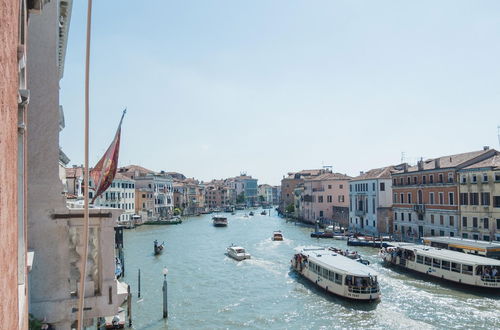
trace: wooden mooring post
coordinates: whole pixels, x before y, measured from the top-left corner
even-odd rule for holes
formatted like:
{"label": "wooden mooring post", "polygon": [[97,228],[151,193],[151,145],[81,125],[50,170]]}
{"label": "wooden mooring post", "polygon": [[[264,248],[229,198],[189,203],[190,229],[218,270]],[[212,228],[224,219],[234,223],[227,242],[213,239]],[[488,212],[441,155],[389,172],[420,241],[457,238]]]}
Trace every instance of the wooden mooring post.
{"label": "wooden mooring post", "polygon": [[128,291],[127,302],[127,308],[128,326],[131,327],[132,327],[132,296],[130,286],[129,284],[127,290]]}

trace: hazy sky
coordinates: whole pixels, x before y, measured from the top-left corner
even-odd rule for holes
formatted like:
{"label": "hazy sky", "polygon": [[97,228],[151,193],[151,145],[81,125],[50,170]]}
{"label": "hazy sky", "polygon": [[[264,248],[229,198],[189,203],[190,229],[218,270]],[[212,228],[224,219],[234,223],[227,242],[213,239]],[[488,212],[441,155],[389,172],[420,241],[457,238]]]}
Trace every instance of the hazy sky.
{"label": "hazy sky", "polygon": [[[136,1],[94,0],[91,69],[91,166],[96,163],[112,140],[122,109],[129,108],[123,124],[120,165],[139,164],[154,170],[178,171],[203,180],[233,176],[245,171],[263,183],[278,184],[284,174],[290,171],[332,165],[335,171],[355,176],[361,170],[399,163],[403,151],[409,160],[476,150],[487,144],[498,149],[497,126],[500,122],[500,1],[324,1],[262,0]],[[61,85],[61,103],[64,107],[66,127],[61,134],[61,145],[73,163],[83,164],[84,69],[86,1],[74,1],[64,75]]]}

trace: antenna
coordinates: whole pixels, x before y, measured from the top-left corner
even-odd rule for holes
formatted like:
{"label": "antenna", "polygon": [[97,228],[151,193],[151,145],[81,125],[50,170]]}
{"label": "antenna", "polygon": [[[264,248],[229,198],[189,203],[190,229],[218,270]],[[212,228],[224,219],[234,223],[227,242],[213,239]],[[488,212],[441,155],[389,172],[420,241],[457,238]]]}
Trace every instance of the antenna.
{"label": "antenna", "polygon": [[402,165],[405,161],[406,157],[406,153],[404,151],[402,152],[401,153],[401,163]]}

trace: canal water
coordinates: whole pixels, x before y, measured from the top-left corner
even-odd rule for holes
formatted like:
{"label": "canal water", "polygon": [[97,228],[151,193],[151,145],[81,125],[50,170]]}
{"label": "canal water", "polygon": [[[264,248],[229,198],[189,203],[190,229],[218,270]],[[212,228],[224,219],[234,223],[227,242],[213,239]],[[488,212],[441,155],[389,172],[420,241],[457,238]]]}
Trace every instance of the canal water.
{"label": "canal water", "polygon": [[[415,275],[382,266],[377,256],[377,249],[367,248],[356,248],[379,274],[382,296],[379,303],[362,303],[349,301],[323,292],[290,270],[290,262],[296,246],[309,245],[347,247],[345,242],[328,239],[315,239],[310,237],[311,227],[294,224],[276,216],[276,211],[263,217],[258,209],[255,216],[246,218],[244,210],[234,215],[226,214],[229,223],[227,227],[213,227],[210,215],[188,218],[180,225],[160,226],[144,226],[125,232],[126,282],[131,285],[133,294],[133,328],[138,329],[318,329],[345,328],[388,329],[447,329],[451,328],[464,329],[477,328],[500,329],[500,296],[482,291],[464,290],[457,285],[427,280],[425,276]],[[242,246],[252,255],[252,259],[238,262],[225,256],[226,248],[233,243]],[[162,267],[167,267],[169,317],[167,321],[162,319]],[[161,256],[153,256],[153,243],[155,239],[165,242],[165,250]],[[272,241],[271,237],[274,230],[282,230],[285,240],[281,242]],[[141,299],[137,295],[137,275],[139,267],[141,271]]]}

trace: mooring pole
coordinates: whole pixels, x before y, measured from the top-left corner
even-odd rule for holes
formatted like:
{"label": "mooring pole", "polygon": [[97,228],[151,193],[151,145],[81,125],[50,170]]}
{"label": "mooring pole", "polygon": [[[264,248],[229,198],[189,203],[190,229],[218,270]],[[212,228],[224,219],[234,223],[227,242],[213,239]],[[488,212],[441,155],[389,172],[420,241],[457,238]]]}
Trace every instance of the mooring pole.
{"label": "mooring pole", "polygon": [[127,290],[128,291],[127,302],[127,307],[128,321],[129,327],[132,327],[132,296],[130,286],[129,284]]}
{"label": "mooring pole", "polygon": [[168,318],[168,306],[167,287],[167,281],[166,277],[168,273],[168,271],[166,267],[163,270],[164,279],[163,284],[162,290],[163,292],[163,318]]}
{"label": "mooring pole", "polygon": [[138,298],[142,297],[141,296],[141,271],[142,270],[138,269]]}

